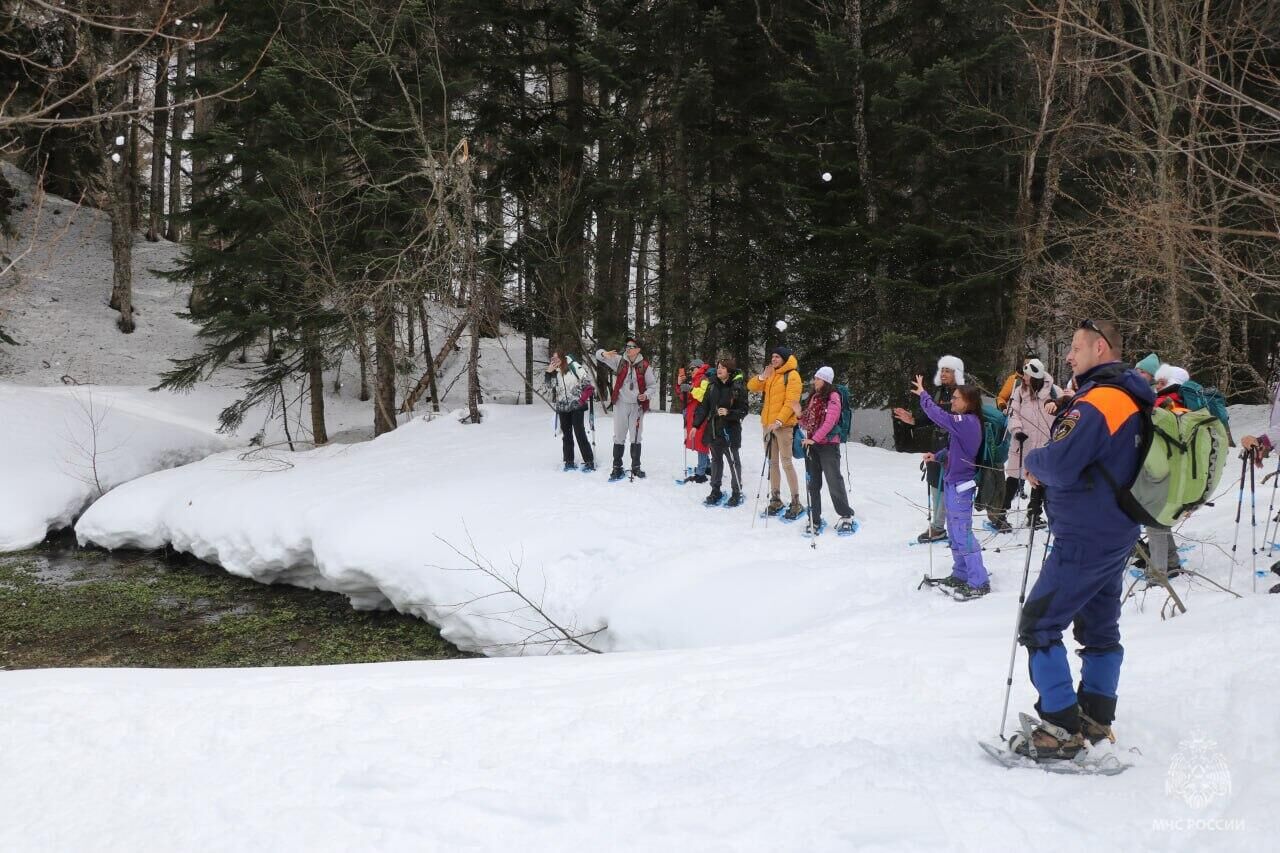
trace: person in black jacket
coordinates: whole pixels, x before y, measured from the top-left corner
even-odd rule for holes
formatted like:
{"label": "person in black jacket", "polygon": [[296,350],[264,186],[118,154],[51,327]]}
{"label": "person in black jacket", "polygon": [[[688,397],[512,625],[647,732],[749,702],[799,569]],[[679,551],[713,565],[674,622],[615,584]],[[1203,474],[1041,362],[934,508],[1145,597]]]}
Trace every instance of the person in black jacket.
{"label": "person in black jacket", "polygon": [[748,396],[743,374],[736,369],[736,362],[732,357],[724,356],[717,361],[715,375],[695,413],[690,433],[695,433],[703,424],[707,424],[704,437],[712,452],[711,482],[712,490],[705,503],[711,506],[717,505],[723,497],[721,488],[726,456],[729,462],[731,493],[726,506],[735,507],[743,504],[741,458],[742,422],[748,411]]}

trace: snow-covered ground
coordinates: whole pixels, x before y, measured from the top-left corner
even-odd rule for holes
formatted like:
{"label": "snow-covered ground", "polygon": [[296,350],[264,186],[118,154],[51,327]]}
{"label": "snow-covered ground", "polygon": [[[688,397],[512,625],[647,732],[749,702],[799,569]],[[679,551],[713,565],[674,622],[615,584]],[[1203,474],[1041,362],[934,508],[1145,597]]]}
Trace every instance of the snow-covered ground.
{"label": "snow-covered ground", "polygon": [[[1133,769],[1116,778],[1071,778],[1000,769],[974,743],[996,732],[1025,552],[1011,536],[989,543],[994,594],[962,605],[915,586],[928,567],[928,549],[906,544],[923,522],[911,499],[921,489],[912,458],[852,447],[853,501],[864,527],[852,538],[823,537],[812,550],[797,526],[751,524],[750,511],[701,508],[702,490],[672,483],[680,458],[671,417],[649,421],[648,481],[634,483],[560,472],[550,418],[499,406],[484,425],[421,421],[371,443],[290,457],[291,469],[224,455],[136,480],[113,491],[81,520],[81,536],[168,540],[256,576],[341,587],[369,605],[382,597],[441,622],[451,637],[480,644],[512,640],[511,625],[468,608],[444,611],[426,606],[485,593],[484,581],[435,540],[465,537],[498,566],[522,554],[527,580],[557,617],[587,627],[606,620],[605,648],[651,651],[292,670],[195,672],[69,671],[4,673],[1,695],[0,798],[12,816],[0,829],[5,849],[201,849],[770,850],[1259,849],[1275,836],[1280,742],[1274,722],[1280,597],[1252,593],[1247,567],[1234,570],[1241,601],[1199,582],[1178,582],[1190,613],[1162,622],[1157,593],[1127,604],[1122,625],[1127,652],[1117,730]],[[1224,481],[1225,497],[1182,530],[1191,565],[1225,581],[1237,492]],[[1011,707],[1029,711],[1033,700],[1020,654]],[[1236,409],[1238,431],[1257,427],[1262,411]],[[752,497],[761,456],[750,444],[746,460]],[[934,572],[946,571],[945,552],[937,548]]]}

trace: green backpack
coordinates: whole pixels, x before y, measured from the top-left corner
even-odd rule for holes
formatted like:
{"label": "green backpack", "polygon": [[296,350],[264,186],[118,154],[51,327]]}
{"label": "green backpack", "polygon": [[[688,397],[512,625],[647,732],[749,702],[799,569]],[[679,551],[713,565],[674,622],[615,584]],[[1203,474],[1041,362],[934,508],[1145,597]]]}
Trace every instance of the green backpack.
{"label": "green backpack", "polygon": [[1144,448],[1143,461],[1132,483],[1121,488],[1104,468],[1097,466],[1117,496],[1120,506],[1132,520],[1149,527],[1169,529],[1212,498],[1222,478],[1227,463],[1229,440],[1226,427],[1208,408],[1179,414],[1164,408],[1144,409],[1148,421],[1144,426]]}

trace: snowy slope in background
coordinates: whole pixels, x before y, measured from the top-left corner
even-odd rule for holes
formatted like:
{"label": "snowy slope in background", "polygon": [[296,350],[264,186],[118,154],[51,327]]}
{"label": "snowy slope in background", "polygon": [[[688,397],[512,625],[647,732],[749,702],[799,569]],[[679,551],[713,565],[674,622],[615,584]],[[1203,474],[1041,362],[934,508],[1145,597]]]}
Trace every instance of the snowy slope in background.
{"label": "snowy slope in background", "polygon": [[[262,353],[250,349],[248,365],[230,364],[188,395],[149,394],[173,359],[196,352],[196,325],[176,315],[186,310],[187,287],[169,282],[151,271],[175,267],[183,247],[163,240],[153,244],[134,236],[134,294],[138,330],[126,336],[115,327],[118,314],[106,305],[112,278],[109,219],[104,212],[52,195],[33,196],[32,177],[0,160],[0,168],[19,193],[13,223],[18,236],[3,243],[5,256],[18,259],[15,269],[0,279],[0,324],[20,345],[0,347],[0,509],[0,551],[30,546],[44,537],[38,526],[65,527],[96,493],[75,472],[67,476],[69,454],[78,463],[88,455],[78,448],[92,441],[89,419],[75,399],[107,398],[113,402],[104,427],[113,450],[104,489],[145,473],[190,461],[226,447],[246,447],[255,436],[268,445],[285,441],[285,430],[269,404],[249,413],[239,431],[223,440],[215,436],[219,413],[239,396],[246,371]],[[372,437],[372,403],[359,401],[358,364],[349,353],[326,375],[326,418],[331,441],[358,441]],[[481,340],[481,382],[488,399],[503,402],[522,401],[524,337],[508,333],[501,338]],[[469,335],[465,331],[438,378],[445,407],[465,405]],[[310,439],[309,409],[296,384],[288,389],[291,438],[306,445]],[[432,346],[441,346],[461,315],[461,309],[430,303]],[[399,377],[401,400],[426,364],[419,351],[410,374]],[[45,387],[52,396],[34,397],[23,386]],[[545,359],[545,341],[535,341],[535,356]]]}

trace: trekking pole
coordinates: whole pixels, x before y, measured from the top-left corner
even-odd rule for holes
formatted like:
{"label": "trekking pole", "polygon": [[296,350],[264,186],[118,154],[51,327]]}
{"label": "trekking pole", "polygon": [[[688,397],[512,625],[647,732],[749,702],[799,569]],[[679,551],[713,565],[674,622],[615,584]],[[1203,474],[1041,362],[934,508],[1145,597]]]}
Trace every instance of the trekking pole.
{"label": "trekking pole", "polygon": [[806,502],[805,510],[807,523],[806,527],[810,535],[810,547],[815,550],[818,532],[813,523],[812,508],[812,496],[810,466],[810,451],[812,446],[806,446],[804,458],[805,468]]}
{"label": "trekking pole", "polygon": [[756,493],[751,527],[754,528],[754,522],[758,514],[758,505],[763,486],[764,479],[770,456],[770,449],[775,436],[771,433],[766,439],[764,459]]}
{"label": "trekking pole", "polygon": [[[1271,527],[1276,518],[1275,503],[1277,491],[1277,486],[1280,486],[1280,456],[1278,456],[1276,471],[1270,475],[1273,480],[1273,490],[1266,517],[1266,523],[1264,527],[1264,544],[1268,551],[1268,558],[1273,555],[1276,545],[1276,539],[1280,538],[1280,521],[1276,522],[1275,528]],[[1264,476],[1264,487],[1266,479]]]}
{"label": "trekking pole", "polygon": [[1251,507],[1252,542],[1251,569],[1253,577],[1253,592],[1257,593],[1257,579],[1259,575],[1257,567],[1257,557],[1258,553],[1257,544],[1256,503],[1256,487],[1255,472],[1256,466],[1252,464],[1253,460],[1253,453],[1249,452],[1246,458],[1249,471]]}
{"label": "trekking pole", "polygon": [[[1004,741],[1008,710],[1011,696],[1012,681],[1022,617],[1022,611],[1025,604],[1026,592],[1039,513],[1038,509],[1031,520],[1029,537],[1015,623],[1015,627],[1006,682],[1006,689],[999,732],[1000,740]],[[1047,560],[1048,551],[1046,547],[1045,560]]]}
{"label": "trekking pole", "polygon": [[922,479],[926,484],[926,519],[927,529],[926,534],[929,538],[928,545],[928,576],[933,579],[933,527],[932,523],[933,513],[933,495],[928,483],[928,474],[927,463],[922,463]]}
{"label": "trekking pole", "polygon": [[1231,567],[1229,571],[1228,590],[1232,588],[1234,569],[1237,562],[1237,556],[1245,483],[1245,468],[1249,463],[1248,453],[1241,453],[1242,467],[1240,477],[1240,486],[1238,496],[1237,511],[1235,519],[1235,533],[1231,552],[1232,556]]}

